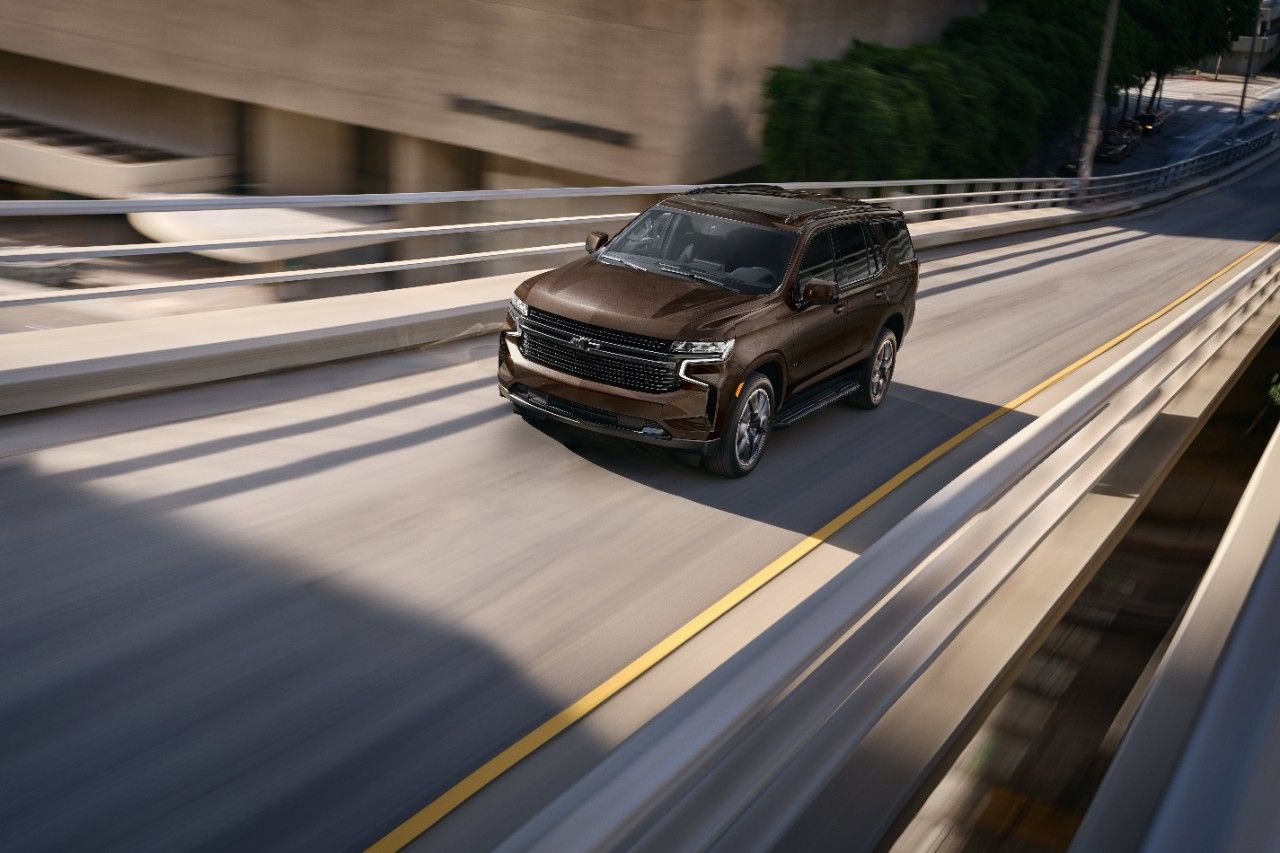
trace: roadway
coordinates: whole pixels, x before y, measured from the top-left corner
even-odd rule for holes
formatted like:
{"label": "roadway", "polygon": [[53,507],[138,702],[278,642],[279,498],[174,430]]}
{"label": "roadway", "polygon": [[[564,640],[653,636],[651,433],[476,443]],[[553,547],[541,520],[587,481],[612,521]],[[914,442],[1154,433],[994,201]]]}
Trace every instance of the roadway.
{"label": "roadway", "polygon": [[[760,468],[745,481],[720,481],[658,451],[526,426],[495,394],[493,341],[475,339],[427,349],[0,421],[0,702],[0,849],[355,849],[376,840],[508,744],[605,679],[733,587],[937,444],[1146,317],[1280,228],[1280,165],[1274,160],[1223,187],[1135,216],[924,252],[918,321],[903,350],[892,398],[875,414],[835,406],[774,437]],[[912,480],[844,546],[854,554],[1000,436],[983,434]],[[585,739],[578,760],[589,765],[609,744]],[[1004,435],[1032,416],[1019,411],[1002,420]]]}
{"label": "roadway", "polygon": [[[1119,174],[1154,168],[1173,162],[1211,152],[1230,142],[1236,130],[1241,88],[1240,78],[1216,80],[1202,78],[1172,78],[1166,81],[1162,105],[1170,111],[1167,121],[1157,133],[1143,138],[1143,142],[1133,154],[1121,163],[1095,163],[1095,175]],[[1245,105],[1246,122],[1241,138],[1248,138],[1266,131],[1266,122],[1259,123],[1259,119],[1280,106],[1280,83],[1273,75],[1257,75],[1250,83]]]}

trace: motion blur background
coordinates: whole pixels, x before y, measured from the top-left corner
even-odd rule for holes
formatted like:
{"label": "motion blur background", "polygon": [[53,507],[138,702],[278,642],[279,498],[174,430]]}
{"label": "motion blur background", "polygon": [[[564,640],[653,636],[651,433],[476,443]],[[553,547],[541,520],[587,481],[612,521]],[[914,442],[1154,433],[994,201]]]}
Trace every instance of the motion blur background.
{"label": "motion blur background", "polygon": [[[1106,0],[650,0],[631,4],[578,0],[507,2],[395,0],[356,4],[325,0],[161,2],[157,0],[0,0],[0,198],[126,197],[149,193],[337,194],[772,180],[869,180],[1052,175],[1077,158],[1105,19]],[[1121,6],[1107,86],[1108,124],[1163,105],[1166,78],[1217,79],[1210,119],[1228,111],[1242,71],[1259,72],[1280,53],[1280,3],[1268,0],[1127,0]],[[126,243],[363,228],[373,222],[413,226],[619,210],[619,200],[502,202],[335,211],[177,214],[137,217],[12,219],[0,244],[29,246]],[[326,253],[310,246],[278,251],[213,252],[31,267],[0,265],[0,279],[83,287],[471,252],[515,246],[510,234],[407,239]],[[333,280],[320,287],[289,285],[191,297],[208,307],[414,285],[531,268],[510,261]],[[1151,145],[1143,169],[1202,152]],[[580,227],[544,232],[549,242],[580,239]],[[188,310],[184,303],[134,306],[141,312]]]}
{"label": "motion blur background", "polygon": [[[402,0],[356,4],[326,0],[166,2],[70,0],[0,1],[0,114],[45,126],[20,152],[14,134],[0,142],[0,173],[6,194],[57,191],[95,197],[146,191],[240,191],[287,194],[701,182],[737,176],[814,180],[1009,175],[1040,166],[1046,144],[1077,131],[1087,108],[1105,6],[1104,0],[798,0],[667,0],[633,3],[551,0],[530,3]],[[1197,63],[1224,72],[1244,72],[1256,17],[1263,31],[1255,71],[1280,51],[1280,10],[1256,0],[1130,0],[1122,4],[1109,87],[1113,104],[1119,91]],[[59,151],[104,162],[70,164]]]}

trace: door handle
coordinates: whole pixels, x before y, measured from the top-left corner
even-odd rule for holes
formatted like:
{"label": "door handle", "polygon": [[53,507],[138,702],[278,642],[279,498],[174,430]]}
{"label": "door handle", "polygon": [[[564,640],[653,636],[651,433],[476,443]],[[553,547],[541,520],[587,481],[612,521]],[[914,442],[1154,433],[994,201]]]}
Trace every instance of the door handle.
{"label": "door handle", "polygon": [[877,299],[881,299],[885,297],[887,290],[884,288],[879,288],[874,293],[874,297]]}
{"label": "door handle", "polygon": [[845,309],[845,304],[841,303],[834,306],[834,313],[842,313]]}

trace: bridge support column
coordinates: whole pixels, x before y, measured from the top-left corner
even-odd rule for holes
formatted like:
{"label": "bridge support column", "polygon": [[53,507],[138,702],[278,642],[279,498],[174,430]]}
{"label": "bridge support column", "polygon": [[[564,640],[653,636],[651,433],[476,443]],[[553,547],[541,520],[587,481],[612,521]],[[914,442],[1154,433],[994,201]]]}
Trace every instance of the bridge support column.
{"label": "bridge support column", "polygon": [[[393,134],[390,138],[388,161],[388,191],[393,192],[421,192],[477,189],[481,184],[482,152],[401,134]],[[444,237],[412,238],[398,241],[391,247],[392,259],[398,260],[477,251],[476,240],[484,235],[457,235]],[[461,223],[475,217],[474,205],[460,204],[402,205],[395,210],[396,218],[406,227]],[[394,273],[393,286],[402,287],[453,279],[458,271],[424,269]]]}

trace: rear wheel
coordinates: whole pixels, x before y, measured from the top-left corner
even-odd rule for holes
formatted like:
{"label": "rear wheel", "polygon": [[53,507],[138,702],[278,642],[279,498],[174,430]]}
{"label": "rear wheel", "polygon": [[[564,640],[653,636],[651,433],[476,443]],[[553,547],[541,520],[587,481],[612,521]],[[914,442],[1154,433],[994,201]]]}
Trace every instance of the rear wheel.
{"label": "rear wheel", "polygon": [[723,476],[733,478],[745,476],[755,468],[763,454],[771,430],[774,408],[773,384],[761,374],[753,374],[745,383],[731,410],[717,451],[705,459],[709,469]]}
{"label": "rear wheel", "polygon": [[896,363],[898,340],[893,331],[887,328],[881,328],[874,344],[871,357],[860,365],[856,373],[859,383],[858,391],[849,396],[848,401],[853,406],[864,409],[875,409],[886,399]]}

